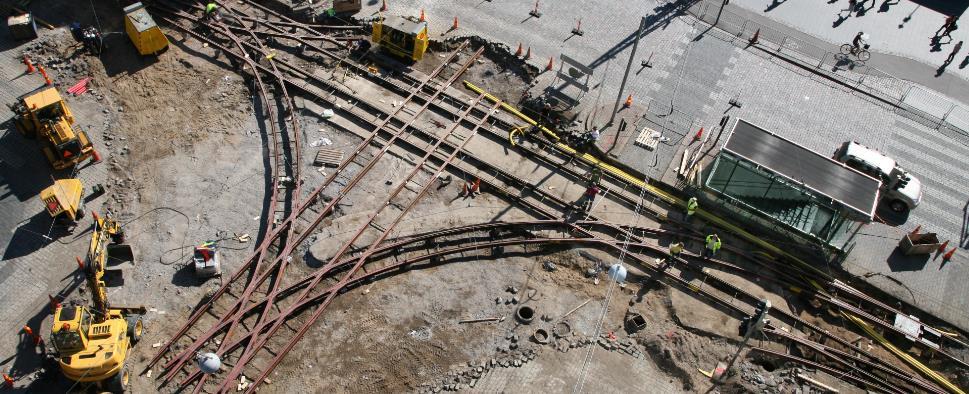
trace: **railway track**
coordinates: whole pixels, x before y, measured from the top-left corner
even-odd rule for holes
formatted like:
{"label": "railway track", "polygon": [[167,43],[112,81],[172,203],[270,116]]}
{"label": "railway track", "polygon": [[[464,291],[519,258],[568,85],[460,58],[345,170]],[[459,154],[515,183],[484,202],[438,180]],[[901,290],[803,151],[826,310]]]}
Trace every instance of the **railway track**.
{"label": "railway track", "polygon": [[[481,170],[485,168],[495,172],[492,176],[482,177],[482,181],[498,194],[504,196],[516,204],[550,218],[561,219],[561,212],[565,212],[565,218],[569,220],[572,204],[544,191],[530,188],[527,181],[507,172],[501,170],[496,167],[489,168],[488,164],[468,157],[463,163],[450,163],[450,159],[446,160],[447,154],[437,151],[443,148],[451,149],[451,153],[456,156],[463,146],[453,143],[445,143],[444,138],[436,139],[436,134],[416,126],[406,125],[392,130],[398,134],[393,136],[380,138],[376,136],[382,132],[386,134],[386,130],[379,126],[372,134],[375,138],[362,142],[361,147],[377,144],[386,147],[380,152],[385,152],[396,142],[402,145],[407,145],[410,150],[420,150],[436,141],[433,149],[424,149],[427,154],[425,160],[432,157],[439,162],[443,162],[439,169],[450,166],[465,171]],[[307,308],[309,304],[303,302],[311,301],[316,302],[322,300],[326,303],[342,290],[347,288],[352,283],[357,283],[360,277],[355,275],[362,267],[365,259],[358,258],[351,273],[339,280],[332,286],[322,288],[331,290],[322,297],[316,292],[320,291],[317,286],[322,279],[314,279],[314,285],[306,287],[296,303],[290,305],[288,309],[295,313],[298,309]],[[326,86],[332,90],[323,94],[318,90],[311,90],[306,84],[299,81],[300,77],[311,80],[310,76],[300,72],[294,68],[282,72],[288,75],[283,77],[275,66],[283,62],[271,61],[271,68],[259,63],[249,64],[252,70],[262,72],[270,72],[270,68],[277,71],[274,75],[278,75],[281,84],[297,87],[305,94],[309,94],[317,98],[331,102],[339,93],[345,95],[350,92],[342,91],[339,86]],[[256,351],[267,343],[271,335],[262,335],[264,328],[274,332],[279,328],[281,319],[275,319],[268,317],[270,306],[274,297],[266,297],[262,304],[263,312],[258,315],[256,328],[248,332],[258,334],[242,337],[247,341],[256,343],[254,350],[243,350],[242,359],[252,360]],[[264,271],[258,278],[262,280],[254,280],[249,283],[262,283],[271,276],[266,274],[279,264],[283,262],[287,256],[292,253],[292,245],[298,245],[320,222],[316,220],[310,220],[310,227],[298,236],[291,245],[288,240],[285,244],[289,250],[284,247],[268,270]],[[277,225],[276,229],[286,229],[291,232],[292,225],[297,219],[297,213],[305,212],[304,207],[316,202],[320,192],[314,191],[299,207]],[[490,114],[494,113],[494,107],[482,110],[479,105],[480,97],[473,104],[463,108],[465,114],[458,118],[452,131],[466,118],[476,113],[483,115],[478,118],[478,126],[480,126]],[[244,55],[258,48],[258,40],[252,40],[257,43],[246,43],[239,41],[235,43],[239,50],[238,52],[233,52],[227,47],[221,48],[227,53],[231,53],[241,59],[246,59]],[[236,302],[236,305],[230,308],[230,312],[223,313],[223,317],[213,328],[224,327],[225,320],[224,316],[228,315],[231,323],[232,316],[238,315],[244,311],[249,314],[250,309],[244,307],[247,302],[252,301],[247,298],[246,302]],[[184,351],[181,356],[176,358],[174,363],[168,362],[165,369],[169,372],[165,375],[167,381],[174,377],[173,371],[177,371],[181,368],[175,368],[176,364],[182,367],[188,359],[189,353]],[[428,87],[422,84],[417,87],[411,87],[412,94],[425,94],[429,88],[441,92],[441,96],[445,95],[444,90],[447,86]],[[369,121],[372,114],[365,110],[356,110],[360,107],[353,106],[347,111],[351,116],[355,116],[360,119]],[[324,271],[323,277],[330,273],[336,273],[336,268],[341,266],[338,260],[338,256],[334,256]],[[286,352],[278,352],[271,362],[271,366],[264,370],[263,377],[271,371]],[[399,126],[401,122],[396,113],[383,113],[376,118],[383,116],[387,122],[394,120]],[[275,295],[290,295],[286,288],[279,289],[280,280],[275,280],[276,287],[271,293]],[[580,228],[571,228],[571,230],[587,238],[595,238],[590,231]],[[619,226],[615,226],[612,230],[615,236],[624,235],[629,236],[630,233]],[[153,366],[162,356],[168,352],[171,342],[150,362]],[[198,344],[192,344],[198,349],[210,339],[201,336],[195,340]],[[430,104],[446,101],[442,100],[436,101],[432,99],[425,101],[422,111],[434,105]],[[336,173],[327,179],[325,185],[315,190],[322,190],[337,177]],[[376,253],[379,241],[366,249],[367,253]],[[181,383],[186,384],[197,379],[197,374],[187,376],[189,377]],[[275,231],[266,238],[282,237],[281,231]],[[347,243],[341,253],[353,249],[352,244]],[[391,229],[384,228],[381,237],[386,238]],[[233,376],[237,376],[241,373],[241,369],[233,367]],[[302,329],[295,332],[296,340],[306,331]],[[581,179],[581,175],[573,171],[569,174],[577,179]],[[195,391],[201,391],[204,384],[197,384]],[[232,380],[226,379],[219,391],[225,391],[225,383]],[[322,311],[320,307],[312,319],[317,318]],[[227,350],[228,346],[219,345],[223,351]],[[316,83],[323,85],[328,85],[317,79]],[[599,219],[591,215],[587,218],[593,220]],[[347,165],[353,161],[349,159],[343,163]],[[192,315],[200,315],[208,311],[202,311]],[[285,344],[285,348],[292,348],[291,344]],[[221,296],[226,291],[220,291],[217,295]],[[186,325],[186,331],[189,326],[196,322],[192,322]],[[322,218],[326,213],[324,208],[324,213],[317,217]],[[338,279],[325,278],[330,282]],[[223,344],[237,342],[223,341]],[[305,327],[309,326],[313,322],[308,322]],[[237,367],[245,363],[236,363]],[[400,213],[397,220],[404,215]],[[358,154],[361,150],[357,150],[354,154]],[[258,335],[261,339],[254,340]],[[178,336],[185,335],[183,331]],[[411,200],[416,201],[420,196]],[[362,170],[358,174],[367,172]],[[232,335],[225,335],[226,339]],[[404,131],[411,132],[405,135]],[[329,206],[335,205],[332,201]],[[348,185],[357,183],[349,182]],[[547,151],[545,155],[551,155]],[[636,205],[642,205],[640,201]],[[241,277],[240,274],[233,277]],[[205,305],[206,309],[211,307]],[[400,108],[405,108],[402,104]],[[488,129],[493,131],[493,127]],[[614,243],[612,247],[617,247]],[[279,271],[274,271],[278,275]],[[257,379],[257,383],[262,381]],[[430,185],[426,182],[425,186]]]}

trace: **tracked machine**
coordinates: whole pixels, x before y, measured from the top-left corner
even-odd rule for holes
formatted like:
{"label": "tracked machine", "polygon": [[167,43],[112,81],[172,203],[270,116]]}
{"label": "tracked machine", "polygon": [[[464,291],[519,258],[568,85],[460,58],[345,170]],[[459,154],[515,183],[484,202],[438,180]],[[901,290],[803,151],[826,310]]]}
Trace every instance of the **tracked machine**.
{"label": "tracked machine", "polygon": [[123,307],[111,305],[107,298],[105,276],[107,265],[134,259],[131,246],[123,244],[124,235],[119,223],[110,218],[101,218],[95,213],[93,233],[87,256],[84,260],[78,258],[79,269],[84,273],[92,301],[90,305],[75,303],[59,306],[55,309],[50,339],[53,348],[48,350],[50,364],[56,364],[67,378],[78,383],[96,385],[102,390],[119,393],[127,390],[130,377],[126,364],[133,346],[140,340],[144,327],[142,317],[146,312],[145,306]]}
{"label": "tracked machine", "polygon": [[93,145],[85,133],[76,126],[74,116],[55,88],[51,87],[22,96],[12,108],[15,115],[14,121],[16,129],[26,137],[32,139],[37,138],[48,160],[55,169],[60,170],[73,166],[91,157],[96,155]]}

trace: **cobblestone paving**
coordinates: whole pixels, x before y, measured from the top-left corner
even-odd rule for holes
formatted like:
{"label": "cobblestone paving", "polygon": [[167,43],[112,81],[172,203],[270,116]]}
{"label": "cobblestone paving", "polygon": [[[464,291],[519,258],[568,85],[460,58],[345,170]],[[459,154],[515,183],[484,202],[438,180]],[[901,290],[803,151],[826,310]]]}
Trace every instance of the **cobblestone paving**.
{"label": "cobblestone paving", "polygon": [[[53,172],[36,142],[25,138],[16,131],[10,121],[13,115],[6,104],[14,103],[19,96],[43,85],[43,78],[38,74],[24,75],[19,46],[0,51],[0,99],[6,105],[0,106],[0,122],[4,126],[0,136],[0,246],[4,249],[0,263],[0,298],[4,303],[4,313],[0,314],[0,330],[9,334],[0,337],[0,357],[6,360],[27,343],[17,334],[24,325],[30,325],[35,332],[43,334],[42,324],[46,324],[49,315],[48,295],[77,286],[73,273],[76,269],[73,256],[83,253],[90,235],[86,228],[77,228],[70,234],[51,226],[52,220],[44,210],[38,196],[40,191],[55,179],[71,177],[70,171]],[[106,116],[98,108],[98,103],[89,94],[78,98],[69,97],[65,98],[77,117],[79,127],[86,131],[97,147],[101,145],[100,133],[91,132],[94,127],[105,122]],[[88,193],[91,185],[104,182],[107,177],[107,164],[88,165],[84,162],[78,175]],[[32,371],[37,358],[19,357],[4,367],[14,375]],[[88,213],[101,201],[87,201]],[[99,114],[96,116],[80,116],[80,114]],[[0,40],[6,43],[8,38],[4,35]],[[103,161],[110,158],[104,153]]]}

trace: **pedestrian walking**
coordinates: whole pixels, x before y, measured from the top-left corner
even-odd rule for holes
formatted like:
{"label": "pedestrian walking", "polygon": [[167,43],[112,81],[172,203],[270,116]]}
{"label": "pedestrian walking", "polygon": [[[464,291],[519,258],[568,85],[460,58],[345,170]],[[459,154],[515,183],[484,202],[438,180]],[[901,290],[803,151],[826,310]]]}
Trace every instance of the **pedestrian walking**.
{"label": "pedestrian walking", "polygon": [[857,9],[858,5],[858,1],[856,0],[849,0],[847,9],[842,9],[839,13],[839,17],[842,12],[847,11],[848,11],[848,16],[851,16],[853,12]]}
{"label": "pedestrian walking", "polygon": [[586,191],[584,195],[583,208],[586,211],[590,211],[592,207],[594,200],[596,196],[600,190],[596,184],[592,184]]}
{"label": "pedestrian walking", "polygon": [[952,62],[959,51],[960,51],[963,44],[963,41],[959,41],[954,47],[952,51],[948,56],[945,62],[945,65],[948,66]]}
{"label": "pedestrian walking", "polygon": [[688,200],[687,205],[687,207],[686,216],[688,222],[692,216],[696,211],[698,207],[698,201],[696,197],[692,197]]}
{"label": "pedestrian walking", "polygon": [[706,237],[704,256],[707,257],[712,257],[718,252],[722,245],[720,240],[717,234],[711,234]]}
{"label": "pedestrian walking", "polygon": [[957,16],[948,16],[945,20],[943,25],[935,32],[935,37],[939,37],[942,32],[947,30],[951,24],[952,25],[957,20]]}

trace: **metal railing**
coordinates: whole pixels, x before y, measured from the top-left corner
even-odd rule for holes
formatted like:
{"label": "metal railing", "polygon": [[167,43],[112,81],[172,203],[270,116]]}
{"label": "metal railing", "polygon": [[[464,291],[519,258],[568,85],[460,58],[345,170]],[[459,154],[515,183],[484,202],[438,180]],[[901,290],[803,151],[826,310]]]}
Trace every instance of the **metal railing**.
{"label": "metal railing", "polygon": [[804,67],[811,68],[859,91],[867,93],[893,105],[897,113],[934,129],[964,145],[969,146],[969,110],[962,104],[953,101],[910,81],[897,77],[873,67],[855,61],[840,53],[834,44],[821,47],[763,25],[726,10],[720,11],[722,0],[698,0],[688,7],[686,12],[703,22],[726,34],[714,34],[720,38],[732,42],[740,42],[746,45],[757,34],[757,47],[781,56]]}

